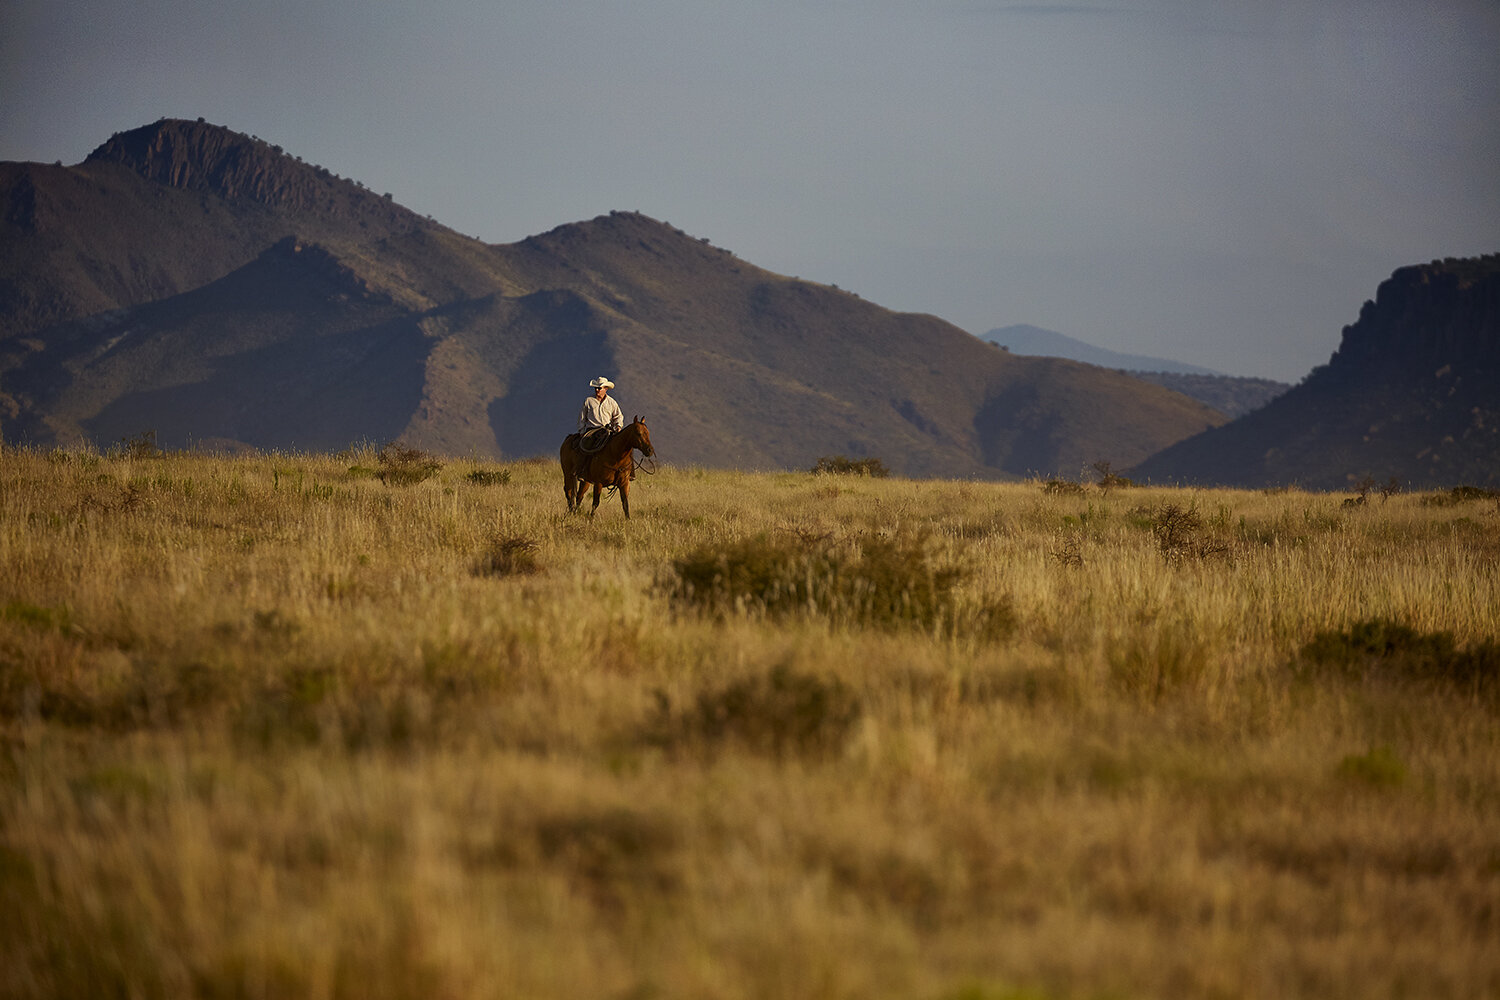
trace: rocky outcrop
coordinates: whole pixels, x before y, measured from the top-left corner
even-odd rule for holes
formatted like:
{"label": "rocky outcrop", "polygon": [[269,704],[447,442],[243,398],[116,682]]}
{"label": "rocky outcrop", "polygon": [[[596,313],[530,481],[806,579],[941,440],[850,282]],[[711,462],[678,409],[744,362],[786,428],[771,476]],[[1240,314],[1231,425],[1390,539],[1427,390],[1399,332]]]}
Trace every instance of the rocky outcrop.
{"label": "rocky outcrop", "polygon": [[1434,372],[1446,365],[1460,370],[1477,365],[1491,366],[1500,361],[1500,253],[1469,259],[1452,259],[1402,268],[1379,286],[1375,300],[1364,303],[1357,322],[1344,329],[1341,343],[1326,368],[1315,371],[1317,377],[1353,378],[1365,374],[1387,372]]}

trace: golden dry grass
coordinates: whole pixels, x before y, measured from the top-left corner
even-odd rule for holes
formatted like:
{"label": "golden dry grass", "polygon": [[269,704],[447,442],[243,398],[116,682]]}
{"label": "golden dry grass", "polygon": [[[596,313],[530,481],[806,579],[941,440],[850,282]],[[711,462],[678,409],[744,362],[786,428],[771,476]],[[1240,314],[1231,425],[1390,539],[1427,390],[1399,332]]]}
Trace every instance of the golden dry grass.
{"label": "golden dry grass", "polygon": [[[1408,495],[1349,509],[1334,495],[1128,489],[1050,496],[1036,484],[1007,485],[666,469],[637,483],[629,522],[611,502],[594,519],[564,514],[559,476],[549,463],[518,463],[488,482],[463,461],[409,486],[382,483],[373,454],[145,458],[5,449],[0,464],[0,993],[8,996],[801,998],[1470,997],[1500,994],[1500,748],[1495,676],[1500,516],[1492,499],[1438,506]],[[788,608],[744,597],[700,607],[675,574],[692,553],[752,551],[757,544],[832,554],[846,580]],[[962,570],[928,614],[878,613],[859,570],[883,542],[913,577]],[[1302,653],[1317,636],[1341,650],[1367,621],[1404,626],[1427,647],[1336,663]],[[1194,516],[1183,548],[1164,552],[1160,529],[1169,504]]]}

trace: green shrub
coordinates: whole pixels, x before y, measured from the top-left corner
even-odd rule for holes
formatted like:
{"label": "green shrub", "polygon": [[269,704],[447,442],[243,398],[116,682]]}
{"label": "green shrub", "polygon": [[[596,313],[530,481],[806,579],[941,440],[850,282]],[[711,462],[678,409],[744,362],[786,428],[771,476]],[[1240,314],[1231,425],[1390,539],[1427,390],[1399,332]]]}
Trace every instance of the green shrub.
{"label": "green shrub", "polygon": [[1321,631],[1299,651],[1298,668],[1304,673],[1315,672],[1353,679],[1381,678],[1389,680],[1445,683],[1470,688],[1489,688],[1500,674],[1500,643],[1486,641],[1467,648],[1459,647],[1450,631],[1421,632],[1405,624],[1387,619],[1374,619],[1356,623],[1345,630]]}
{"label": "green shrub", "polygon": [[465,477],[466,481],[474,485],[479,486],[508,485],[511,479],[511,473],[508,469],[494,470],[477,469],[469,472]]}
{"label": "green shrub", "polygon": [[443,466],[426,452],[392,442],[381,449],[377,456],[379,467],[378,477],[388,485],[410,485],[422,482],[437,474]]}
{"label": "green shrub", "polygon": [[1365,755],[1350,755],[1343,758],[1337,769],[1337,773],[1341,778],[1378,787],[1395,787],[1403,783],[1407,773],[1406,766],[1389,746],[1381,746],[1372,749]]}
{"label": "green shrub", "polygon": [[842,455],[820,457],[810,471],[815,474],[867,475],[873,478],[886,478],[889,474],[889,470],[879,458],[850,459]]}
{"label": "green shrub", "polygon": [[843,548],[824,538],[773,538],[762,535],[721,548],[706,544],[672,563],[675,579],[668,582],[669,596],[675,601],[721,615],[740,609],[759,611],[774,618],[816,613],[837,622],[891,626],[914,625],[931,626],[952,615],[953,590],[965,572],[956,566],[932,566],[922,538],[885,539],[872,536],[861,540],[857,549]]}

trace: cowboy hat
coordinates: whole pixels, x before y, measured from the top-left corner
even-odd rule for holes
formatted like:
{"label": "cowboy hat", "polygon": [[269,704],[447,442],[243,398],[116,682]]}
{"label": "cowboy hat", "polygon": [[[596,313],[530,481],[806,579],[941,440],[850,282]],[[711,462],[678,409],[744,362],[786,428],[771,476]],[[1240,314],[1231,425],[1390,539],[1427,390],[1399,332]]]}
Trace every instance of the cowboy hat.
{"label": "cowboy hat", "polygon": [[614,387],[614,383],[605,377],[601,376],[590,381],[589,386],[594,389],[603,388],[609,389]]}

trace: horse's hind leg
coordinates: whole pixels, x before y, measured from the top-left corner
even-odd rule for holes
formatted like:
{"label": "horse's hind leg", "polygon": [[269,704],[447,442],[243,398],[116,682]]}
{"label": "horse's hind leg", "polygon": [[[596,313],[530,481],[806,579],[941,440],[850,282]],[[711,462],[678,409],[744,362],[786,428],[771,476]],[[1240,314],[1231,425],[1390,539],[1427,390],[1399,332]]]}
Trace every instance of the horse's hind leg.
{"label": "horse's hind leg", "polygon": [[630,517],[628,497],[629,487],[628,480],[622,480],[619,486],[619,493],[623,512],[626,519]]}
{"label": "horse's hind leg", "polygon": [[593,499],[590,514],[592,517],[597,511],[601,498],[602,485],[598,483],[593,483]]}

